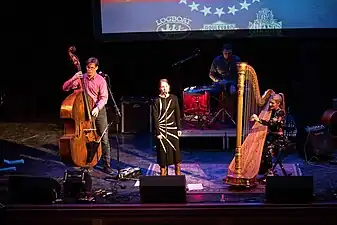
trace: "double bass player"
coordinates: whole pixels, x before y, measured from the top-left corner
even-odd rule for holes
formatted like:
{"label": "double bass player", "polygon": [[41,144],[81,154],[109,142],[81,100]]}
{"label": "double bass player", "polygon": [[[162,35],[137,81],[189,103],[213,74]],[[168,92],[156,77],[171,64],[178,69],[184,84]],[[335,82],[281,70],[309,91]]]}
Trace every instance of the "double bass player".
{"label": "double bass player", "polygon": [[62,89],[66,91],[81,89],[82,87],[81,79],[83,78],[86,90],[88,94],[93,100],[95,104],[90,114],[95,118],[95,122],[97,129],[97,133],[101,136],[104,132],[104,134],[101,140],[102,150],[103,172],[109,174],[113,173],[110,163],[110,146],[108,137],[108,133],[106,129],[108,125],[107,114],[105,106],[108,100],[108,92],[106,80],[101,76],[97,72],[99,62],[97,58],[91,57],[86,62],[86,73],[84,74],[80,71],[78,72],[71,78],[64,83]]}

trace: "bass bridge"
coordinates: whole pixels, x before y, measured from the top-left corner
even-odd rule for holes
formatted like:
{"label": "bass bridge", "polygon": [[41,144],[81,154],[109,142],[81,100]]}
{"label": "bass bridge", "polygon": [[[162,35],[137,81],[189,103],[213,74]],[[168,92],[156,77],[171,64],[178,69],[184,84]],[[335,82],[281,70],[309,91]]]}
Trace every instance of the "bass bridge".
{"label": "bass bridge", "polygon": [[94,129],[90,128],[91,129],[83,129],[84,132],[88,132],[95,131],[98,129]]}

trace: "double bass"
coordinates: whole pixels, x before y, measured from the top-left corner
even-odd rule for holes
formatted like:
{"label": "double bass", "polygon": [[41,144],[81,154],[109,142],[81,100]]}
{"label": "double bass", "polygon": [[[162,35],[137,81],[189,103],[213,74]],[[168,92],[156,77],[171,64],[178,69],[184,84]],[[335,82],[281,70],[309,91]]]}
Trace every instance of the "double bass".
{"label": "double bass", "polygon": [[[83,77],[81,79],[81,87],[79,90],[75,90],[73,93],[66,97],[61,106],[60,113],[60,117],[64,126],[64,133],[59,142],[59,148],[61,160],[64,163],[72,166],[86,168],[94,167],[100,160],[102,153],[101,138],[97,133],[95,122],[95,118],[91,115],[91,111],[93,108],[95,103],[92,98],[88,95]],[[75,47],[69,47],[68,52],[69,56],[78,72],[81,71],[80,59],[74,54],[76,50]]]}

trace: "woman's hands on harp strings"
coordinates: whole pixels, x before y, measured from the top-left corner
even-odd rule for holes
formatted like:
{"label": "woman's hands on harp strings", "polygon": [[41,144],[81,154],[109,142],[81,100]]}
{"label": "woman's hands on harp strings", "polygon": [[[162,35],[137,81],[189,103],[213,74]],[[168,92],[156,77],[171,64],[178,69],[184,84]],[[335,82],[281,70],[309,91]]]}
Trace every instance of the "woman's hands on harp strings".
{"label": "woman's hands on harp strings", "polygon": [[259,122],[260,121],[259,117],[255,114],[254,114],[250,117],[250,121],[255,122],[253,121]]}

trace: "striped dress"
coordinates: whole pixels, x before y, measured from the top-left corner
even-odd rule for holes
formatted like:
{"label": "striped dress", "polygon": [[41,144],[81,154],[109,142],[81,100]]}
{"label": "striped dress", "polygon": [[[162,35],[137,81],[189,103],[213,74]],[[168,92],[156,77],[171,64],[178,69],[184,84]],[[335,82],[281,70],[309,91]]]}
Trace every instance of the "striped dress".
{"label": "striped dress", "polygon": [[157,162],[162,168],[171,165],[177,164],[181,162],[181,156],[180,152],[178,132],[181,128],[180,119],[180,110],[178,100],[175,95],[170,94],[167,98],[162,97],[158,97],[154,102],[153,109],[153,113],[156,135],[162,135],[162,139],[157,139]]}

